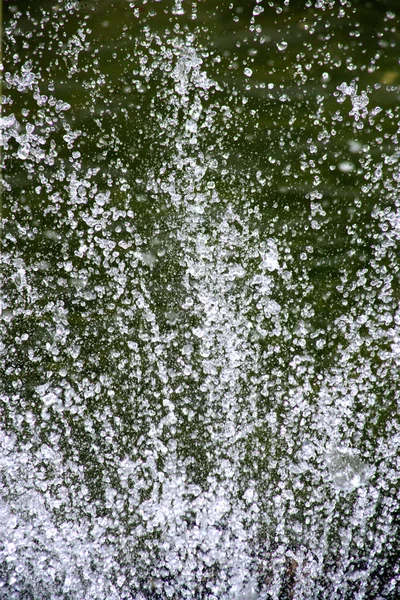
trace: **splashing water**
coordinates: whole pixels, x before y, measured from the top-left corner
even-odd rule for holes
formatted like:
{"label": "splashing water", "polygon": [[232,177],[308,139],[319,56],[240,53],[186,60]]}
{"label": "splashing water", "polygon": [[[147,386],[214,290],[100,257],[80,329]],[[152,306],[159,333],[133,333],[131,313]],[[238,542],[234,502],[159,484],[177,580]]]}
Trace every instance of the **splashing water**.
{"label": "splashing water", "polygon": [[[15,8],[8,17],[5,39],[8,56],[1,123],[3,155],[2,368],[0,443],[0,598],[105,599],[233,599],[396,598],[400,592],[398,510],[400,453],[399,384],[399,197],[397,104],[381,110],[375,99],[383,84],[363,82],[355,55],[345,63],[353,78],[347,83],[325,36],[320,51],[307,40],[303,54],[291,50],[300,30],[311,36],[331,12],[327,24],[352,12],[332,2],[318,2],[308,11],[271,6],[252,6],[246,30],[235,37],[235,49],[226,50],[222,36],[206,37],[207,28],[196,10],[176,1],[163,18],[155,3],[121,5],[121,17],[111,16],[105,6],[67,4],[24,15]],[[397,15],[387,11],[381,21],[386,38],[397,44]],[[46,55],[46,39],[61,41],[58,56]],[[306,103],[311,125],[296,126]],[[246,17],[233,8],[233,24]],[[321,78],[317,66],[323,54],[325,67]],[[379,98],[390,101],[390,85]],[[375,54],[368,71],[374,77]],[[29,49],[33,30],[36,51]],[[311,86],[320,77],[318,92]]]}

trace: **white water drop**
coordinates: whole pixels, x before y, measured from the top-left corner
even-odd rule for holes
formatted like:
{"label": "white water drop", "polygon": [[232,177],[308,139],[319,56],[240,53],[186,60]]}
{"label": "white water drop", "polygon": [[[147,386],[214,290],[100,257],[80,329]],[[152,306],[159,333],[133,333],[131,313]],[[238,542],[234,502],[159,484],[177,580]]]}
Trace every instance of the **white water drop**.
{"label": "white water drop", "polygon": [[276,43],[278,50],[282,52],[286,50],[288,46],[288,43],[286,41],[282,40],[283,41]]}
{"label": "white water drop", "polygon": [[346,173],[350,173],[355,169],[354,164],[347,161],[344,161],[338,164],[338,168],[341,172]]}

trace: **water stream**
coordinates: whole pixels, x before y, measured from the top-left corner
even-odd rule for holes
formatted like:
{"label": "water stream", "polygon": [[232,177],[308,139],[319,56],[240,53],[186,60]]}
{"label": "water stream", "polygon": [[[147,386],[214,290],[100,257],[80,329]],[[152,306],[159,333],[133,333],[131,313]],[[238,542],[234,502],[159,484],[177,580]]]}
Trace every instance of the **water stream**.
{"label": "water stream", "polygon": [[0,599],[120,600],[191,599],[236,600],[393,599],[400,598],[400,474],[399,147],[400,17],[391,3],[336,0],[231,3],[131,1],[38,2],[32,7],[18,0],[5,6],[2,135],[2,180],[0,479]]}

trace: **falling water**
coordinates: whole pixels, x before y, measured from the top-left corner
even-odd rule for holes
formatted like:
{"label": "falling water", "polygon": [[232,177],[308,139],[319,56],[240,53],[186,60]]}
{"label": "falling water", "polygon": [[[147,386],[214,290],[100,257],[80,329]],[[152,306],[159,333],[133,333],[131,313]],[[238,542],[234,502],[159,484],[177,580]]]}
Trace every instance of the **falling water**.
{"label": "falling water", "polygon": [[399,17],[390,6],[368,7],[355,1],[249,2],[244,4],[121,2],[40,3],[28,10],[22,2],[11,2],[6,11],[2,130],[3,172],[0,471],[0,599],[100,600],[145,599],[283,600],[399,598],[400,592],[399,505],[400,452],[399,169],[399,65],[395,58],[399,42]]}

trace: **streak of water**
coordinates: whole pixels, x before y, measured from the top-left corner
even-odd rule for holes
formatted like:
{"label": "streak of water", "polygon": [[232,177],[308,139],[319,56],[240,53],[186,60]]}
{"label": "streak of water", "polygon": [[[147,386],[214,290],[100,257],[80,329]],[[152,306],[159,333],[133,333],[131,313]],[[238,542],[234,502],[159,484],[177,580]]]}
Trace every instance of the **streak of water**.
{"label": "streak of water", "polygon": [[[299,10],[257,2],[250,12],[231,6],[233,24],[248,18],[247,34],[232,34],[236,45],[227,51],[228,36],[211,38],[195,7],[177,1],[161,18],[157,3],[121,5],[120,37],[114,32],[106,4],[80,6],[72,2],[24,15],[14,6],[7,25],[6,115],[0,119],[5,170],[2,269],[2,370],[0,441],[0,598],[105,599],[207,598],[217,600],[394,598],[399,592],[398,502],[400,462],[398,256],[399,238],[398,107],[380,108],[396,92],[361,80],[380,57],[357,66],[357,52],[345,63],[352,76],[346,82],[323,26],[351,16],[352,4],[320,1]],[[382,20],[382,41],[397,44],[397,16],[387,11]],[[44,65],[46,39],[60,40],[60,53]],[[305,40],[301,54],[290,47],[317,28],[321,45]],[[351,38],[359,39],[361,25],[352,16]],[[310,126],[295,126],[296,120],[311,118]],[[338,152],[337,131],[347,145]]]}

